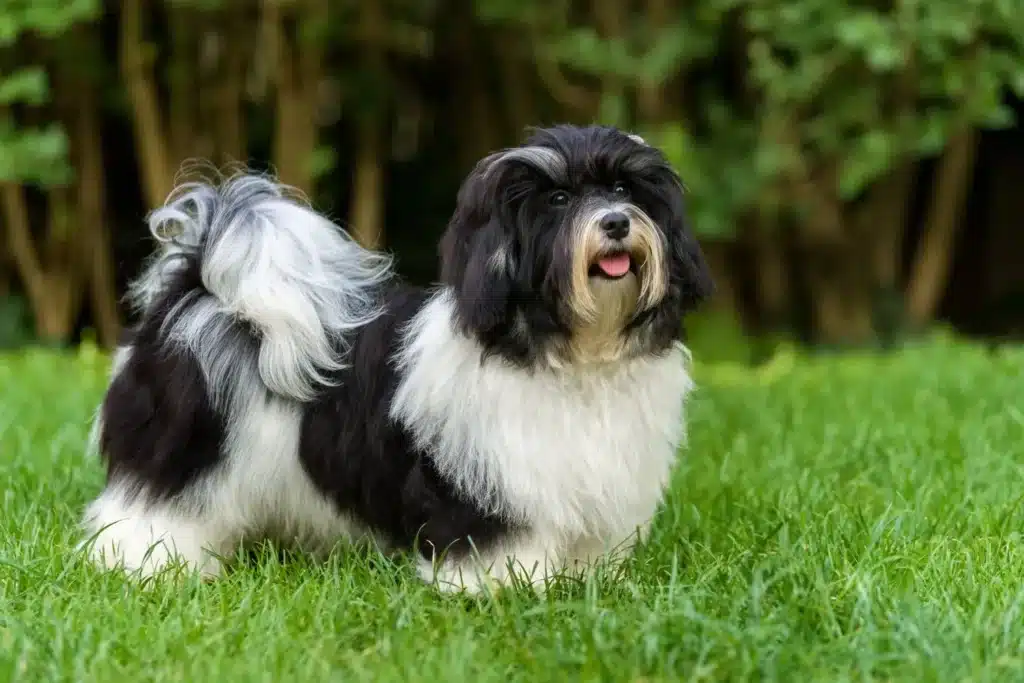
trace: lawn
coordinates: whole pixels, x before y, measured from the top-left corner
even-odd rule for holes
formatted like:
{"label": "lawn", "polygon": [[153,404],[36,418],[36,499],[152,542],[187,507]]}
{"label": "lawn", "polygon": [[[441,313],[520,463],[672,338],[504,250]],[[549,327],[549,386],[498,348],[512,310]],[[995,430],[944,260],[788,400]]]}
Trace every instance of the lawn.
{"label": "lawn", "polygon": [[103,481],[100,464],[82,456],[89,418],[104,385],[105,360],[94,353],[61,356],[42,351],[0,357],[0,466],[5,484],[0,502],[0,680],[93,681],[427,681],[431,683],[564,680],[665,681],[1024,681],[1024,550],[1021,539],[1024,460],[1024,349],[995,350],[941,340],[893,355],[800,359],[785,356],[755,373],[722,366],[699,367],[700,390],[690,407],[690,445],[649,540],[620,576],[557,586],[544,598],[517,592],[482,600],[439,596],[418,583],[404,563],[341,549],[325,564],[264,549],[219,584],[158,585],[148,592],[91,569],[72,553],[79,511]]}

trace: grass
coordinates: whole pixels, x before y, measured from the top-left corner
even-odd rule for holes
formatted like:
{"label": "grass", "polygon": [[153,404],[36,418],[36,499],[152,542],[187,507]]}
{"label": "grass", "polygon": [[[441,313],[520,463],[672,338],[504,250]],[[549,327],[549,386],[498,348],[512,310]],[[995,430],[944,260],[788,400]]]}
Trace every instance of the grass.
{"label": "grass", "polygon": [[322,564],[299,555],[283,559],[266,548],[242,569],[214,585],[158,585],[148,592],[93,570],[71,553],[79,510],[102,484],[100,465],[82,456],[90,413],[104,386],[105,360],[92,353],[63,356],[33,351],[0,359],[0,680],[93,681],[502,681],[588,680],[615,681],[1024,681],[1024,551],[1021,540],[1024,461],[1024,348],[989,352],[977,346],[940,341],[892,355],[802,359],[786,356],[756,373],[722,366],[700,369],[701,390],[690,407],[690,446],[651,536],[620,577],[600,576],[585,584],[558,585],[545,598],[514,591],[494,599],[443,598],[415,581],[408,565],[341,549]]}

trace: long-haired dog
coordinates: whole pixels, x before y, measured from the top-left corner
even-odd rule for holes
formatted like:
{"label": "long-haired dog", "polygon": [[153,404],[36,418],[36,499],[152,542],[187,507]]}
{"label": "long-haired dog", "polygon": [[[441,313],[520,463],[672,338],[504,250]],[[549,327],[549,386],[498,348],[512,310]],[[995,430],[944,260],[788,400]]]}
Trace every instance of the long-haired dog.
{"label": "long-haired dog", "polygon": [[420,576],[450,590],[475,590],[519,576],[535,582],[627,549],[645,530],[660,501],[684,434],[682,404],[692,385],[681,337],[683,316],[711,293],[712,283],[700,248],[686,222],[682,184],[659,149],[614,128],[560,126],[536,131],[524,145],[489,155],[466,178],[440,246],[442,280],[437,288],[418,290],[397,280],[388,256],[363,249],[327,220],[265,176],[241,174],[219,184],[183,184],[148,220],[160,250],[131,290],[142,317],[114,358],[110,384],[94,425],[94,442],[107,464],[107,485],[85,514],[88,553],[100,564],[150,575],[175,560],[212,578],[242,542],[272,537],[311,550],[328,549],[343,539],[370,539],[389,549],[416,549]]}

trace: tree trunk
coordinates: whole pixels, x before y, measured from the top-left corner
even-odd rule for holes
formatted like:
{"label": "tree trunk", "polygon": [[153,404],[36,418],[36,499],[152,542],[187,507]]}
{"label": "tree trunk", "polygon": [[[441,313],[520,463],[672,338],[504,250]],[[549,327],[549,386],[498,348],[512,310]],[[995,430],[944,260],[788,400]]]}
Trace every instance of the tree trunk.
{"label": "tree trunk", "polygon": [[813,297],[821,299],[818,308],[822,325],[819,329],[820,340],[829,345],[863,345],[874,340],[873,310],[874,294],[868,267],[868,252],[864,245],[852,239],[840,244],[822,244],[813,254],[811,268],[817,272],[817,281],[812,291]]}
{"label": "tree trunk", "polygon": [[850,295],[849,286],[842,268],[844,260],[851,258],[846,248],[828,244],[802,249],[801,262],[805,270],[807,282],[811,296],[812,335],[815,342],[834,346],[854,343],[860,335],[850,314],[848,299]]}
{"label": "tree trunk", "polygon": [[[491,86],[486,77],[483,61],[491,57],[485,40],[476,40],[482,29],[475,19],[473,2],[462,0],[451,9],[455,15],[451,20],[451,42],[449,47],[456,75],[454,87],[457,93],[455,101],[461,104],[452,115],[461,117],[464,123],[459,150],[458,164],[465,170],[471,169],[478,159],[502,146],[502,137],[494,124],[501,119],[490,96]],[[519,131],[517,138],[523,133]]]}
{"label": "tree trunk", "polygon": [[951,137],[936,173],[928,206],[922,238],[912,265],[907,290],[907,312],[911,323],[920,329],[934,318],[946,288],[957,232],[973,174],[978,138],[977,130],[968,128]]}
{"label": "tree trunk", "polygon": [[886,346],[895,343],[903,330],[906,317],[901,279],[903,243],[907,228],[909,208],[916,171],[916,163],[905,161],[897,164],[891,172],[873,183],[855,214],[856,237],[855,243],[865,254],[864,272],[869,275],[873,324],[877,338]]}
{"label": "tree trunk", "polygon": [[[385,161],[387,157],[384,128],[386,122],[390,121],[386,100],[379,99],[369,104],[376,105],[371,111],[355,111],[356,156],[352,182],[349,228],[357,241],[369,250],[379,248],[383,240],[383,177]],[[364,0],[359,17],[359,31],[361,42],[361,67],[370,77],[383,78],[385,74],[385,50],[387,22],[380,0]]]}
{"label": "tree trunk", "polygon": [[383,152],[382,127],[380,121],[375,117],[366,117],[359,128],[356,164],[353,177],[352,194],[349,224],[354,238],[363,246],[369,249],[379,249],[383,244],[383,211],[384,173],[382,160]]}
{"label": "tree trunk", "polygon": [[241,46],[250,44],[251,37],[244,7],[240,4],[227,7],[225,11],[224,30],[222,36],[222,52],[220,80],[217,92],[217,133],[218,155],[223,162],[236,163],[245,163],[248,159],[245,120],[243,113],[248,51]]}
{"label": "tree trunk", "polygon": [[122,76],[131,106],[131,114],[146,201],[150,207],[162,205],[173,186],[174,173],[167,146],[167,135],[151,70],[152,55],[150,46],[144,42],[142,0],[123,0],[121,14],[120,59]]}
{"label": "tree trunk", "polygon": [[80,97],[72,130],[74,150],[77,156],[78,222],[77,231],[84,256],[84,269],[88,276],[91,308],[100,344],[109,349],[115,347],[120,329],[120,320],[112,254],[112,243],[105,203],[105,179],[101,140],[100,117],[95,93],[90,84],[81,84],[78,90]]}
{"label": "tree trunk", "polygon": [[[620,0],[592,0],[592,12],[597,29],[602,38],[606,40],[615,40],[621,37],[623,28],[626,24],[627,6]],[[625,83],[621,77],[613,75],[607,75],[602,79],[601,94],[602,102],[609,101],[617,102],[617,106],[622,106],[625,93]],[[626,127],[629,123],[624,120],[604,120],[603,123]],[[624,115],[620,110],[616,109],[616,119]]]}
{"label": "tree trunk", "polygon": [[702,247],[709,266],[715,286],[715,294],[711,302],[712,309],[731,313],[739,317],[740,313],[739,295],[733,270],[730,263],[729,252],[730,243],[725,241],[709,241]]}
{"label": "tree trunk", "polygon": [[[837,227],[812,228],[803,238],[802,264],[808,275],[812,305],[814,336],[821,342],[831,345],[854,345],[866,343],[873,338],[872,296],[869,275],[866,271],[866,250],[857,241],[840,237],[845,235],[844,220],[838,219]],[[807,238],[815,235],[823,236],[818,240]]]}
{"label": "tree trunk", "polygon": [[793,194],[808,210],[807,216],[800,224],[800,237],[811,288],[813,315],[817,338],[827,344],[862,344],[873,338],[871,287],[865,269],[867,255],[855,235],[838,193],[838,165],[830,164],[811,170],[804,168],[791,180]]}
{"label": "tree trunk", "polygon": [[873,342],[875,338],[874,319],[874,290],[867,262],[868,253],[861,245],[854,242],[846,254],[845,262],[841,264],[840,276],[844,293],[845,315],[848,327],[846,337],[849,343],[861,345]]}
{"label": "tree trunk", "polygon": [[916,173],[916,163],[906,162],[896,167],[891,173],[875,182],[869,191],[866,205],[861,217],[859,233],[869,245],[872,279],[879,289],[894,290],[898,287],[902,257],[902,243],[906,231],[911,194]]}
{"label": "tree trunk", "polygon": [[[638,93],[638,107],[640,115],[645,123],[660,123],[663,118],[663,112],[665,108],[665,90],[662,83],[642,83]],[[652,38],[658,31],[667,26],[671,25],[673,9],[669,0],[646,0],[646,19]]]}
{"label": "tree trunk", "polygon": [[524,63],[524,52],[521,48],[522,40],[520,35],[504,32],[499,41],[500,48],[498,57],[502,75],[504,108],[507,112],[507,123],[510,142],[519,140],[528,126],[533,125],[537,120],[537,105],[535,95],[535,87],[530,78],[531,74]]}
{"label": "tree trunk", "polygon": [[790,306],[789,285],[781,232],[777,227],[771,226],[763,219],[754,219],[752,244],[756,263],[756,282],[759,316],[765,328],[773,332],[790,324]]}
{"label": "tree trunk", "polygon": [[76,214],[71,188],[57,187],[48,191],[48,227],[45,244],[46,262],[46,290],[40,309],[41,314],[37,319],[37,333],[46,343],[55,344],[66,343],[70,336],[84,297],[80,279],[78,242],[81,238],[78,221],[82,218]]}
{"label": "tree trunk", "polygon": [[37,337],[46,343],[65,343],[72,331],[80,293],[75,281],[75,250],[66,242],[73,229],[68,223],[71,216],[66,189],[57,189],[50,192],[49,223],[45,248],[46,265],[32,241],[29,214],[23,188],[18,183],[4,182],[3,187],[3,205],[8,245],[27,295],[33,313]]}
{"label": "tree trunk", "polygon": [[8,181],[2,183],[3,210],[6,227],[5,231],[8,250],[23,287],[30,306],[37,317],[44,307],[47,283],[43,267],[32,241],[32,234],[28,211],[23,189],[20,184]]}
{"label": "tree trunk", "polygon": [[312,161],[318,140],[317,93],[321,78],[322,45],[318,43],[297,45],[297,37],[290,36],[286,28],[282,5],[298,9],[298,23],[327,21],[326,3],[321,0],[310,0],[300,3],[285,3],[280,0],[264,0],[264,23],[269,33],[273,59],[276,89],[276,124],[273,156],[278,176],[283,182],[296,188],[308,196],[312,196],[314,188]]}
{"label": "tree trunk", "polygon": [[197,33],[201,30],[196,8],[169,4],[167,9],[170,21],[170,56],[168,68],[169,94],[167,107],[170,157],[178,163],[194,159],[209,160],[207,150],[200,141],[203,136],[204,119],[200,115],[200,103],[204,98],[199,96],[205,85],[202,81],[199,66],[199,37]]}

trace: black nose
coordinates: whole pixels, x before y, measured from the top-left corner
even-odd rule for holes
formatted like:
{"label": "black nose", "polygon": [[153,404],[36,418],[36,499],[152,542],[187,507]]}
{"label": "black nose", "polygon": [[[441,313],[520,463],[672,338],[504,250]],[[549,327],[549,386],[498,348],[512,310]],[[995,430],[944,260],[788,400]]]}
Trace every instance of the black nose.
{"label": "black nose", "polygon": [[612,212],[604,216],[601,220],[601,227],[609,238],[614,239],[622,239],[628,235],[630,227],[630,220],[628,216],[621,212]]}

